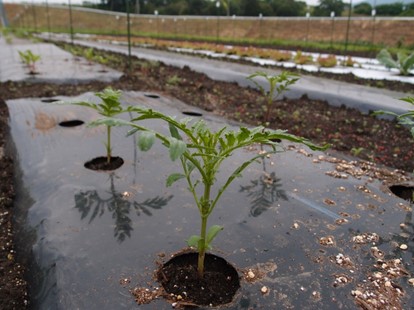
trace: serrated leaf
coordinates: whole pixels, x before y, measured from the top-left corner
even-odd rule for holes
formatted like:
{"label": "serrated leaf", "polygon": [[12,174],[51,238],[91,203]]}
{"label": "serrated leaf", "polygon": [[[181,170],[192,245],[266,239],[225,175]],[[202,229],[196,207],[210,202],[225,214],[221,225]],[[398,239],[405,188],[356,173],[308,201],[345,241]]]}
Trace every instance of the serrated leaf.
{"label": "serrated leaf", "polygon": [[192,235],[187,241],[188,246],[193,247],[198,249],[199,245],[199,241],[201,240],[201,237],[197,235]]}
{"label": "serrated leaf", "polygon": [[174,173],[170,175],[169,175],[166,181],[166,186],[169,187],[174,183],[179,180],[185,178],[185,175],[183,174],[178,173]]}
{"label": "serrated leaf", "polygon": [[186,143],[180,140],[171,137],[169,140],[169,152],[171,160],[174,161],[182,155],[184,154],[187,149],[187,147]]}
{"label": "serrated leaf", "polygon": [[137,141],[138,146],[141,151],[146,151],[150,150],[155,141],[156,138],[155,133],[147,131],[142,131],[144,132],[141,132],[138,138],[138,143]]}

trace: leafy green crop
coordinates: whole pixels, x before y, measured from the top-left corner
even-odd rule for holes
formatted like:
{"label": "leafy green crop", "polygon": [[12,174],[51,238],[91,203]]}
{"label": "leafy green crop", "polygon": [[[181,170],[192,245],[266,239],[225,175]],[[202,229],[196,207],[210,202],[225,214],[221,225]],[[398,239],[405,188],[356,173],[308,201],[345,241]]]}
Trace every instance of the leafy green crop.
{"label": "leafy green crop", "polygon": [[397,58],[398,59],[394,60],[391,54],[388,50],[384,49],[380,51],[380,52],[377,56],[377,60],[382,64],[388,68],[394,68],[399,70],[400,74],[406,76],[411,74],[410,71],[414,69],[414,52],[412,52],[409,56],[407,53],[403,52],[398,52],[397,54]]}
{"label": "leafy green crop", "polygon": [[[171,174],[166,181],[166,185],[170,186],[175,182],[182,179],[187,181],[188,187],[198,208],[201,221],[200,234],[191,236],[187,241],[189,245],[198,249],[198,272],[201,278],[204,272],[204,259],[206,251],[210,248],[212,241],[223,228],[218,225],[213,225],[207,229],[208,219],[222,195],[231,183],[241,174],[243,170],[258,159],[266,155],[261,152],[253,155],[247,160],[235,168],[233,172],[224,179],[224,183],[218,184],[218,189],[213,191],[214,185],[220,180],[217,176],[221,166],[236,150],[255,144],[268,145],[270,149],[267,153],[275,153],[279,144],[274,141],[285,140],[304,144],[313,149],[324,149],[313,144],[306,139],[289,134],[282,130],[272,130],[266,129],[262,126],[250,129],[243,126],[236,131],[228,131],[225,127],[215,132],[211,131],[202,120],[191,124],[189,118],[179,121],[162,113],[134,106],[127,109],[132,112],[136,112],[140,115],[131,121],[109,118],[94,121],[91,125],[96,126],[103,124],[109,126],[132,126],[131,134],[138,133],[138,147],[143,151],[149,150],[157,139],[161,140],[162,144],[168,148],[171,161],[180,160],[182,172]],[[165,135],[139,125],[140,121],[151,119],[163,120],[169,124],[170,136]]]}

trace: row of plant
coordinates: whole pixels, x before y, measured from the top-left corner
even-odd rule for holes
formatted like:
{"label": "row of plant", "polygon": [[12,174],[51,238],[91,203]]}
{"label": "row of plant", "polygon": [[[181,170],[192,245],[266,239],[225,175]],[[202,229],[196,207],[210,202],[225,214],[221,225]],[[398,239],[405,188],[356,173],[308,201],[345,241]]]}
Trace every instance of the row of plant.
{"label": "row of plant", "polygon": [[[108,88],[95,94],[102,102],[96,103],[83,101],[69,103],[90,108],[98,112],[103,118],[90,122],[89,127],[105,125],[107,132],[107,138],[105,145],[107,162],[112,161],[111,128],[115,126],[126,126],[130,128],[128,136],[137,135],[137,147],[142,151],[149,151],[157,140],[165,146],[171,160],[180,162],[181,171],[168,176],[166,180],[166,186],[170,186],[181,179],[185,179],[189,190],[199,211],[200,221],[199,234],[190,236],[187,241],[188,245],[198,251],[197,273],[199,278],[203,278],[206,271],[205,262],[206,252],[211,249],[211,244],[223,227],[218,225],[212,225],[208,228],[208,219],[218,204],[220,199],[230,185],[247,167],[261,158],[265,158],[269,154],[284,151],[280,141],[285,140],[302,144],[307,146],[314,150],[325,150],[328,146],[320,147],[301,137],[290,134],[283,130],[273,130],[260,126],[252,128],[240,127],[236,130],[228,130],[225,126],[216,131],[211,130],[208,125],[202,120],[194,122],[188,118],[180,120],[155,110],[136,106],[122,106],[120,101],[121,91]],[[254,81],[259,76],[267,79],[271,88],[268,92],[262,88],[265,104],[265,114],[268,115],[272,112],[273,98],[278,96],[290,86],[297,81],[297,77],[285,72],[277,76],[271,76],[258,72],[248,78]],[[247,160],[235,167],[234,171],[223,179],[217,177],[223,162],[228,162],[234,152],[254,144],[261,145],[262,151],[254,154]],[[157,120],[167,123],[170,133],[161,132],[140,124],[145,120]],[[129,121],[116,117],[124,112],[135,116]],[[195,302],[191,296],[186,296],[188,302]],[[66,102],[59,102],[53,104],[69,104]]]}
{"label": "row of plant", "polygon": [[[143,38],[138,38],[134,37],[132,42],[136,45],[147,46],[168,49],[187,49],[193,51],[209,51],[229,56],[235,55],[241,58],[247,58],[252,57],[256,58],[273,60],[280,63],[287,62],[292,62],[297,65],[302,65],[313,64],[320,67],[329,68],[338,66],[351,67],[362,66],[357,62],[352,57],[348,56],[341,60],[335,55],[320,55],[315,58],[310,53],[305,53],[299,50],[296,52],[266,48],[260,48],[252,46],[233,46],[209,43],[203,43],[176,41],[162,40]],[[403,50],[396,52],[396,60],[389,50],[383,49],[377,56],[378,62],[387,68],[393,68],[398,70],[400,74],[406,76],[411,75],[414,68],[414,52],[408,52]],[[122,41],[122,38],[112,38],[111,36],[110,41]]]}

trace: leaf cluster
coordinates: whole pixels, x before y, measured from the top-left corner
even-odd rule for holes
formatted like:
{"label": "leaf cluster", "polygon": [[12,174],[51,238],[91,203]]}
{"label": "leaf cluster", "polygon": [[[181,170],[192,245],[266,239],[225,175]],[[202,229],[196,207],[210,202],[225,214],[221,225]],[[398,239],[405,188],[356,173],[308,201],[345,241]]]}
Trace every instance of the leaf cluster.
{"label": "leaf cluster", "polygon": [[[289,86],[295,84],[299,79],[298,75],[290,72],[284,71],[278,75],[272,75],[259,71],[247,77],[247,79],[251,80],[256,86],[260,91],[265,99],[266,111],[264,118],[264,124],[268,127],[272,110],[273,102],[278,99],[281,94],[285,91],[289,90]],[[268,89],[261,85],[256,79],[260,77],[263,78],[267,81]]]}
{"label": "leaf cluster", "polygon": [[[97,104],[92,102],[87,101],[75,102],[69,103],[75,105],[88,107],[96,111],[101,115],[107,117],[113,117],[117,115],[126,111],[122,106],[120,101],[121,91],[119,90],[114,90],[109,87],[100,92],[95,93],[96,96],[102,100],[102,102]],[[57,102],[60,103],[62,102]]]}
{"label": "leaf cluster", "polygon": [[397,59],[394,59],[390,52],[388,50],[384,49],[379,52],[379,53],[376,58],[382,64],[388,68],[393,68],[398,69],[401,75],[407,76],[411,74],[410,70],[414,70],[414,52],[408,55],[408,54],[402,51],[397,52]]}
{"label": "leaf cluster", "polygon": [[28,49],[29,50],[23,51],[18,51],[20,59],[29,69],[30,73],[34,73],[36,72],[35,63],[41,59],[41,56],[33,53],[32,51]]}
{"label": "leaf cluster", "polygon": [[[406,126],[410,127],[410,130],[413,137],[414,137],[414,110],[410,110],[407,112],[402,114],[398,114],[393,112],[380,110],[381,111],[376,111],[372,114],[377,115],[390,115],[396,117],[396,118],[400,124]],[[407,98],[402,98],[399,100],[405,101],[413,105],[414,107],[414,97],[405,97]]]}

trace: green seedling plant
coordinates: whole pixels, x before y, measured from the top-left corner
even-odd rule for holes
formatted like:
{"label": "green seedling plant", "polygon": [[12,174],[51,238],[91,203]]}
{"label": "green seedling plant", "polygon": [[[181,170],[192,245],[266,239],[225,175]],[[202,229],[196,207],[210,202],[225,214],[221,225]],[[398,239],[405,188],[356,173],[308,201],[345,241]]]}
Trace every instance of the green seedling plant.
{"label": "green seedling plant", "polygon": [[[247,77],[250,80],[255,84],[262,94],[264,98],[265,102],[265,113],[263,118],[263,122],[264,126],[270,126],[270,118],[272,113],[273,107],[273,102],[279,98],[284,91],[289,90],[289,86],[295,84],[299,80],[298,75],[284,71],[278,75],[271,75],[264,72],[257,71],[257,72]],[[267,90],[259,83],[255,79],[261,77],[267,81],[269,86],[269,90]]]}
{"label": "green seedling plant", "polygon": [[[408,112],[402,114],[398,114],[390,111],[386,111],[380,110],[373,113],[375,115],[389,115],[394,116],[401,125],[408,126],[413,137],[414,137],[414,108],[413,110],[409,110]],[[414,97],[408,97],[404,98],[399,99],[406,102],[407,102],[414,106]]]}
{"label": "green seedling plant", "polygon": [[414,70],[414,52],[412,52],[409,56],[406,52],[401,51],[397,53],[397,58],[396,60],[394,59],[389,51],[385,49],[382,49],[377,56],[377,60],[386,67],[389,68],[394,68],[399,70],[400,74],[400,75],[407,76],[411,74],[413,74],[409,71]]}
{"label": "green seedling plant", "polygon": [[26,65],[29,70],[29,74],[36,74],[36,62],[40,60],[41,58],[41,56],[33,53],[32,51],[28,49],[29,50],[23,51],[18,51],[21,61]]}
{"label": "green seedling plant", "polygon": [[88,48],[84,50],[83,54],[84,56],[87,60],[89,65],[91,65],[93,60],[94,60],[94,56],[95,57],[93,48]]}
{"label": "green seedling plant", "polygon": [[[198,273],[201,278],[204,274],[204,261],[206,251],[210,249],[212,242],[223,227],[218,225],[213,225],[208,228],[208,219],[215,208],[220,198],[229,186],[247,167],[258,159],[264,157],[263,153],[256,153],[247,160],[236,167],[232,173],[224,178],[225,182],[218,184],[220,167],[236,150],[256,144],[269,145],[269,153],[273,153],[281,149],[276,141],[285,140],[304,144],[313,149],[322,149],[303,138],[289,134],[282,130],[270,130],[261,126],[250,129],[243,126],[236,131],[228,131],[226,127],[214,132],[201,120],[191,124],[189,118],[179,121],[171,117],[159,112],[134,106],[127,109],[140,115],[130,121],[108,118],[95,121],[91,125],[96,126],[104,124],[108,126],[132,126],[131,134],[138,133],[138,147],[143,151],[148,151],[152,146],[157,138],[168,148],[171,161],[180,160],[182,172],[169,175],[165,185],[170,186],[178,180],[185,179],[199,212],[200,218],[200,234],[191,236],[187,241],[189,246],[197,248],[198,252]],[[162,120],[168,123],[170,135],[165,135],[139,125],[142,120]]]}
{"label": "green seedling plant", "polygon": [[[113,89],[109,87],[100,92],[95,93],[96,96],[102,100],[102,102],[98,104],[91,102],[84,101],[78,102],[70,102],[70,104],[87,107],[92,109],[96,111],[101,115],[105,117],[114,117],[127,111],[123,108],[120,101],[121,91]],[[112,126],[108,124],[105,124],[106,128],[106,141],[105,143],[107,163],[110,164],[112,156],[111,133]],[[57,102],[57,104],[68,104],[65,102]]]}

